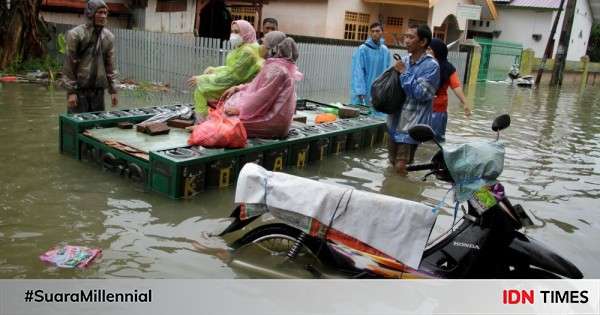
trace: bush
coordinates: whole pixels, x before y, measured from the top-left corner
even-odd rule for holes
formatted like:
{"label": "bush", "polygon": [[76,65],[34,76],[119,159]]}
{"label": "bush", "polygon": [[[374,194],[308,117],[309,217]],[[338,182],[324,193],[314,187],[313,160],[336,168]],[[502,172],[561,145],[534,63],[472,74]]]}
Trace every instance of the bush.
{"label": "bush", "polygon": [[587,53],[590,58],[590,61],[595,62],[600,62],[600,24],[598,23],[594,23],[591,30],[590,37],[588,43],[588,49]]}

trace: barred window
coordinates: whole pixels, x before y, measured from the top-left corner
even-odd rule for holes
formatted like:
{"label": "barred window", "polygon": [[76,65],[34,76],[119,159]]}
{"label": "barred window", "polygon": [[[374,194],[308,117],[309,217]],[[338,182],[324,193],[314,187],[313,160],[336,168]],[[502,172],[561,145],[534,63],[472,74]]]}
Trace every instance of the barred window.
{"label": "barred window", "polygon": [[401,17],[387,17],[387,20],[386,25],[393,26],[402,26],[403,24],[403,18]]}
{"label": "barred window", "polygon": [[252,24],[255,29],[257,29],[257,25],[256,24],[258,12],[256,8],[254,7],[231,7],[231,11],[232,19],[233,21],[238,20],[243,20],[247,21],[251,24]]}
{"label": "barred window", "polygon": [[345,11],[345,18],[344,39],[355,40],[366,40],[368,36],[369,30],[369,24],[370,16],[369,14]]}

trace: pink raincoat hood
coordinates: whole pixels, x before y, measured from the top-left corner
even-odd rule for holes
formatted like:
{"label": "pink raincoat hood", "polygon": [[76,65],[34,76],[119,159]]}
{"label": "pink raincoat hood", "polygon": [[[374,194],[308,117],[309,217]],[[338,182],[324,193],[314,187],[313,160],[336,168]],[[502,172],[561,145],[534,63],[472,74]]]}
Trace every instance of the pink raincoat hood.
{"label": "pink raincoat hood", "polygon": [[237,20],[231,23],[233,24],[231,25],[236,24],[240,29],[240,35],[245,43],[252,43],[256,42],[256,32],[252,25],[248,22],[244,20]]}
{"label": "pink raincoat hood", "polygon": [[239,110],[239,117],[246,129],[249,138],[282,138],[287,136],[295,110],[296,97],[295,88],[295,82],[303,78],[296,65],[288,59],[280,58],[271,58],[266,60],[262,69],[254,79],[226,101],[225,107],[233,107]]}

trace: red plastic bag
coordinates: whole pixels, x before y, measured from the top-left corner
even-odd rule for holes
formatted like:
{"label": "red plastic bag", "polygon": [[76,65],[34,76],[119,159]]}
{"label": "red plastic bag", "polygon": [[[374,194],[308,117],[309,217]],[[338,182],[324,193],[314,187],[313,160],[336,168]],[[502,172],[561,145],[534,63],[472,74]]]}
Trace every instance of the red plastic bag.
{"label": "red plastic bag", "polygon": [[228,116],[223,113],[223,102],[218,102],[216,109],[210,110],[206,121],[199,124],[194,129],[188,140],[188,144],[193,145],[197,145],[209,148],[242,148],[246,146],[247,142],[247,133],[241,121],[236,117],[232,117]]}

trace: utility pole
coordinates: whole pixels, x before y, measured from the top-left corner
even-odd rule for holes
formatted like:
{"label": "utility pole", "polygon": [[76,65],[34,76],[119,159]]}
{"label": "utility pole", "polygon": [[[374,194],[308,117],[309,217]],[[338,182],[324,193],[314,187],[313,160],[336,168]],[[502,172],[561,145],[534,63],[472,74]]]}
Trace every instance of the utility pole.
{"label": "utility pole", "polygon": [[564,3],[565,0],[561,0],[559,8],[555,18],[553,24],[547,43],[546,48],[543,54],[542,60],[536,77],[535,84],[537,86],[539,86],[548,56],[552,56],[552,45],[553,41],[561,14]]}
{"label": "utility pole", "polygon": [[570,42],[571,33],[575,12],[577,0],[569,0],[566,9],[562,28],[556,55],[551,79],[550,84],[552,86],[561,86],[562,84],[564,68],[565,68],[566,59]]}

